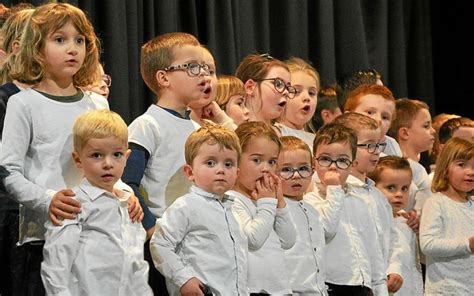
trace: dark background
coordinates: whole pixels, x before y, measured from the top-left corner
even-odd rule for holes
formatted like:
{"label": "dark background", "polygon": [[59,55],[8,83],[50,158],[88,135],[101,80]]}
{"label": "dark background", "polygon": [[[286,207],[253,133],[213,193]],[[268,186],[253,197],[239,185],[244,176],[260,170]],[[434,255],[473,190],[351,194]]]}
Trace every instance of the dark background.
{"label": "dark background", "polygon": [[[139,54],[141,45],[153,37],[166,32],[181,31],[192,33],[213,52],[217,62],[219,74],[232,74],[241,59],[249,53],[269,53],[276,58],[285,59],[291,56],[297,56],[311,61],[320,73],[323,85],[335,82],[336,78],[359,69],[374,68],[382,74],[382,79],[397,98],[404,97],[423,100],[429,104],[433,115],[444,112],[474,117],[472,102],[473,94],[471,69],[473,65],[473,17],[466,0],[445,2],[424,0],[184,0],[77,0],[68,2],[81,8],[88,14],[102,43],[104,68],[113,78],[110,99],[110,108],[120,113],[128,123],[145,111],[149,104],[154,103],[154,97],[146,88],[139,74]],[[8,5],[19,2],[1,0]],[[28,1],[37,5],[44,1]]]}

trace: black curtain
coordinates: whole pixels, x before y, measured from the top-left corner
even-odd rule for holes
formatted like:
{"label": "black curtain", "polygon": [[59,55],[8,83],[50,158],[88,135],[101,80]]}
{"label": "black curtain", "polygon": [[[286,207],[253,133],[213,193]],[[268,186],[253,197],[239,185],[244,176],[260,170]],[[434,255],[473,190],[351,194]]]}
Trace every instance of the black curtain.
{"label": "black curtain", "polygon": [[77,0],[66,1],[83,9],[88,15],[102,43],[103,52],[102,56],[106,72],[112,75],[113,81],[109,99],[111,109],[120,113],[128,123],[144,112],[149,105],[154,102],[154,98],[141,79],[139,68],[140,49],[142,44],[157,35],[173,31],[183,31],[196,35],[201,42],[209,47],[216,59],[219,74],[232,74],[243,57],[251,53],[268,53],[277,58],[284,59],[295,56],[310,60],[320,73],[323,85],[334,83],[339,76],[361,69],[374,68],[382,74],[382,79],[397,97],[417,98],[428,103],[434,112],[434,97],[430,0],[362,0],[358,1],[336,0],[137,0]]}

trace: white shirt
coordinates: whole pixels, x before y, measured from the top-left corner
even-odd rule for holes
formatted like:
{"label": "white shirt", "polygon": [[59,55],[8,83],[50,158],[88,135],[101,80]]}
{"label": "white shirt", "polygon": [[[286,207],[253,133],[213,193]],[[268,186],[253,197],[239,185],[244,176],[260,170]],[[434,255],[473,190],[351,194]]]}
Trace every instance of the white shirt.
{"label": "white shirt", "polygon": [[84,112],[96,109],[108,109],[107,100],[98,94],[85,94],[81,100],[76,102],[61,102],[50,99],[32,89],[26,89],[12,96],[9,100],[5,120],[3,135],[2,151],[0,155],[0,163],[11,173],[5,180],[6,189],[16,201],[20,203],[20,219],[19,240],[20,244],[31,241],[39,241],[44,240],[45,229],[44,224],[47,220],[47,214],[52,197],[57,191],[79,185],[82,178],[81,172],[76,168],[71,156],[73,150],[72,135],[72,128],[76,118]]}
{"label": "white shirt", "polygon": [[[339,190],[331,190],[329,185],[327,189],[326,200],[321,196],[325,195],[315,191],[311,192],[305,195],[305,200],[314,206],[320,211],[323,221],[329,216],[323,214],[323,209],[328,208],[327,203],[332,199],[328,196],[335,194],[341,195],[343,201],[341,214],[337,228],[337,232],[333,237],[326,240],[326,260],[327,264],[326,273],[326,282],[338,285],[366,286],[372,289],[376,295],[388,295],[386,284],[385,265],[383,259],[382,253],[378,245],[374,246],[374,242],[378,239],[375,227],[375,223],[372,221],[368,206],[365,200],[357,195],[352,194],[352,187],[348,185],[347,191]],[[325,224],[332,224],[329,221]]]}
{"label": "white shirt", "polygon": [[221,201],[217,195],[205,191],[193,185],[187,194],[179,198],[164,212],[163,217],[157,220],[155,232],[150,243],[150,249],[156,268],[167,278],[167,288],[170,295],[180,295],[180,287],[191,278],[195,277],[208,286],[215,295],[248,295],[247,284],[247,241],[232,213],[231,208],[233,202],[232,197],[226,196]]}
{"label": "white shirt", "polygon": [[81,204],[81,211],[74,220],[63,220],[63,226],[54,226],[48,221],[46,225],[47,229],[45,236],[46,240],[43,252],[44,259],[41,265],[41,274],[47,295],[153,295],[152,291],[148,284],[148,264],[143,258],[143,248],[146,238],[146,233],[140,222],[132,223],[129,216],[127,202],[131,194],[126,192],[115,189],[119,197],[92,185],[85,178],[80,185],[73,190],[77,193],[75,197]]}
{"label": "white shirt", "polygon": [[277,198],[260,198],[256,202],[236,191],[230,191],[227,193],[235,198],[235,202],[232,209],[239,223],[240,227],[246,235],[248,240],[249,254],[248,260],[249,266],[248,279],[249,293],[287,294],[291,292],[288,271],[284,256],[284,250],[291,248],[295,244],[296,238],[296,230],[290,215],[288,207],[280,209],[276,208],[277,202]]}
{"label": "white shirt", "polygon": [[401,288],[397,292],[392,295],[396,296],[423,296],[423,282],[420,263],[419,265],[417,254],[417,237],[413,230],[406,224],[406,220],[404,217],[400,216],[394,219],[396,228],[399,234],[400,243],[403,250],[401,258],[401,275],[403,279],[403,283]]}
{"label": "white shirt", "polygon": [[425,202],[428,198],[432,196],[431,186],[431,182],[427,172],[425,168],[419,163],[413,160],[408,159],[412,171],[413,177],[413,182],[416,186],[415,192],[410,186],[410,192],[408,205],[405,209],[408,211],[415,209],[420,216]]}
{"label": "white shirt", "polygon": [[397,141],[393,138],[387,135],[385,135],[385,143],[387,143],[387,145],[384,151],[384,152],[386,155],[390,155],[402,157],[402,154],[401,149]]}
{"label": "white shirt", "polygon": [[474,236],[474,202],[472,196],[469,201],[463,203],[454,201],[442,193],[436,193],[426,201],[421,218],[420,233],[420,243],[421,249],[426,257],[426,276],[425,291],[426,295],[472,295],[474,288],[474,253],[470,250],[468,238]]}
{"label": "white shirt", "polygon": [[315,134],[313,133],[308,132],[304,130],[300,130],[291,128],[284,125],[280,123],[276,123],[275,126],[276,126],[280,129],[282,136],[294,136],[304,141],[309,147],[312,152],[313,150],[313,144],[315,136]]}
{"label": "white shirt", "polygon": [[294,295],[327,295],[327,287],[325,284],[325,240],[323,224],[321,217],[315,208],[303,200],[298,201],[293,199],[285,198],[288,207],[296,229],[296,242],[293,247],[285,251],[286,260],[289,272],[291,287]]}
{"label": "white shirt", "polygon": [[142,188],[146,192],[145,199],[150,210],[156,217],[161,217],[165,209],[177,198],[187,193],[191,184],[185,176],[182,169],[185,164],[184,148],[185,142],[190,134],[199,127],[198,124],[188,119],[179,118],[158,106],[153,103],[145,113],[134,120],[129,127],[129,142],[135,143],[145,148],[150,155],[144,175],[141,182]]}

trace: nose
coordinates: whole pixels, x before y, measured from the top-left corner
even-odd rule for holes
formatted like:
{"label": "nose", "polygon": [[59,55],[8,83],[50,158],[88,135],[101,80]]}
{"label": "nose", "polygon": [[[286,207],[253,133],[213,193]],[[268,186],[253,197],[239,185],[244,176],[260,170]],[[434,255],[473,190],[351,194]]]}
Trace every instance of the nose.
{"label": "nose", "polygon": [[435,129],[432,127],[430,127],[430,134],[433,135],[436,133]]}
{"label": "nose", "polygon": [[113,167],[113,162],[110,156],[106,156],[105,158],[104,156],[103,167],[105,169],[109,169]]}

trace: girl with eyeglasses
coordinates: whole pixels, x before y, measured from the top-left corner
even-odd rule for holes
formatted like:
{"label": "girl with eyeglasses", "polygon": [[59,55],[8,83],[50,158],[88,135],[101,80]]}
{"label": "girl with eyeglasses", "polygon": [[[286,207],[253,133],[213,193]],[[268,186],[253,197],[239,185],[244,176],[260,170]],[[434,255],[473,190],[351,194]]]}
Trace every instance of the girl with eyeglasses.
{"label": "girl with eyeglasses", "polygon": [[100,63],[95,74],[94,75],[95,78],[93,83],[83,87],[84,90],[94,92],[102,96],[107,99],[109,95],[110,91],[110,88],[112,80],[110,75],[105,74],[103,66]]}

